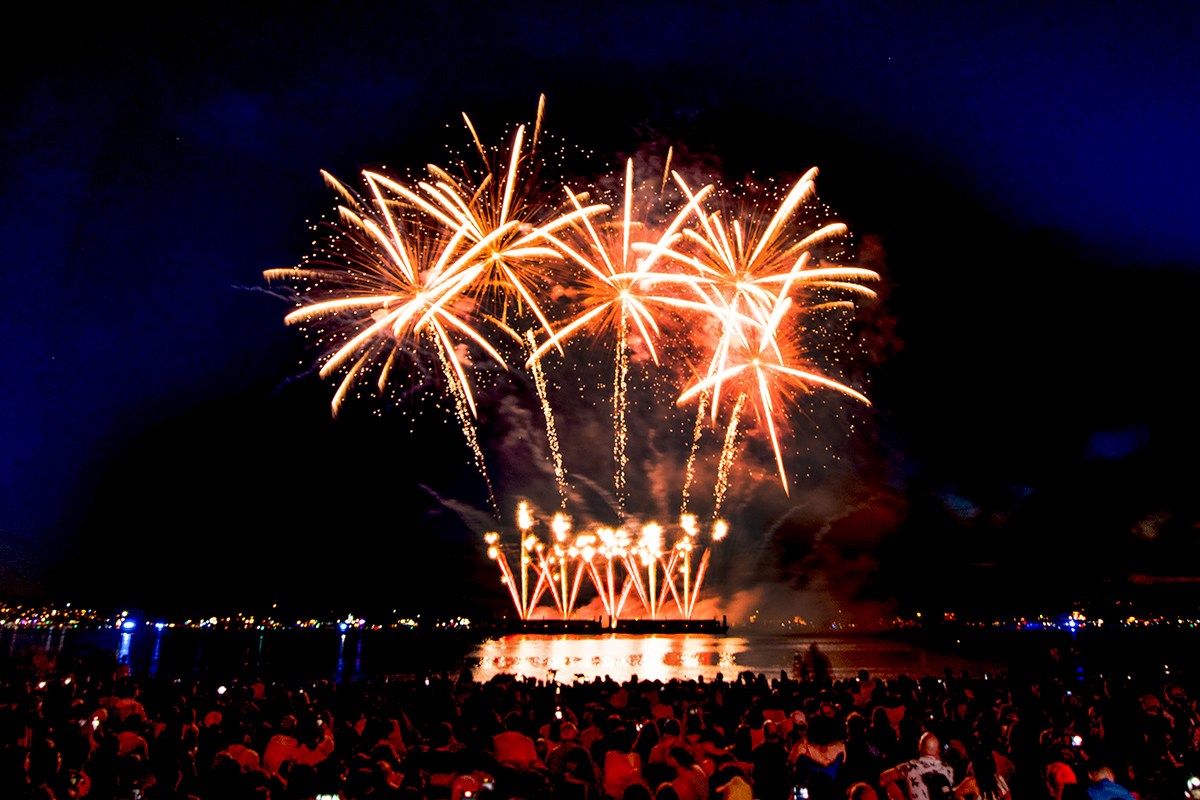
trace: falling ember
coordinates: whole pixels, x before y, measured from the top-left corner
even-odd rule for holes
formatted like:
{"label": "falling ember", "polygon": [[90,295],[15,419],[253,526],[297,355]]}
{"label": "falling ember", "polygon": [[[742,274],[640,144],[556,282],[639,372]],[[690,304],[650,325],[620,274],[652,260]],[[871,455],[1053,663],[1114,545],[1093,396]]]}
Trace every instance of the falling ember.
{"label": "falling ember", "polygon": [[[530,370],[542,409],[546,427],[547,439],[551,454],[556,482],[563,508],[567,505],[567,492],[565,480],[565,473],[552,407],[549,400],[545,375],[539,360],[534,359],[529,362]],[[534,334],[530,330],[527,334],[527,340],[532,349],[534,342]]]}
{"label": "falling ember", "polygon": [[[810,394],[827,390],[869,405],[866,395],[823,370],[833,356],[821,351],[820,336],[875,293],[865,285],[881,277],[871,270],[835,263],[848,227],[811,212],[817,169],[808,170],[773,205],[755,201],[750,185],[719,192],[713,182],[694,189],[681,177],[669,147],[660,176],[635,184],[633,158],[600,189],[543,183],[545,97],[540,97],[534,122],[516,127],[504,146],[488,147],[467,114],[462,115],[478,165],[430,166],[418,179],[364,170],[362,195],[323,172],[342,203],[316,253],[296,268],[265,270],[267,282],[288,288],[286,324],[301,327],[319,349],[319,377],[336,380],[331,414],[370,393],[383,397],[398,385],[407,399],[433,393],[440,410],[450,404],[498,520],[500,513],[478,425],[490,389],[521,366],[539,401],[560,506],[548,524],[523,500],[516,509],[517,546],[506,548],[498,531],[488,531],[484,541],[522,620],[550,604],[564,620],[576,613],[582,592],[592,594],[614,621],[638,606],[653,619],[670,611],[685,619],[695,612],[715,544],[727,538],[730,526],[720,518],[743,439],[764,439],[769,445],[784,493],[790,492],[784,440],[793,427],[788,413]],[[613,467],[610,524],[579,524],[566,514],[572,495],[550,392],[570,386],[558,373],[548,382],[546,359],[592,379],[610,403]],[[687,436],[666,413],[695,400],[698,405],[683,472],[679,522],[675,527],[637,520],[639,426],[649,423],[655,436]],[[701,497],[697,484],[716,455],[710,530],[702,534],[693,507]],[[575,348],[599,346],[610,368],[598,371]],[[585,465],[605,462],[584,451]],[[576,420],[564,414],[564,430]]]}
{"label": "falling ember", "polygon": [[476,466],[485,484],[490,504],[498,516],[499,512],[494,492],[488,473],[485,458],[478,439],[474,418],[470,412],[468,398],[459,383],[454,380],[454,371],[450,362],[445,356],[442,350],[437,350],[438,356],[446,376],[454,402],[455,412],[467,443],[473,455]]}
{"label": "falling ember", "polygon": [[688,456],[684,473],[684,484],[682,492],[681,509],[681,514],[687,514],[691,487],[695,477],[695,464],[701,438],[704,428],[704,422],[707,409],[707,395],[702,395],[699,403]]}
{"label": "falling ember", "polygon": [[621,317],[622,321],[618,331],[618,339],[613,387],[612,411],[613,419],[614,488],[617,505],[618,518],[623,517],[625,500],[625,477],[627,465],[627,439],[628,431],[626,422],[629,356],[628,350],[625,312],[622,308]]}
{"label": "falling ember", "polygon": [[746,400],[746,394],[741,394],[731,414],[721,452],[715,488],[714,505],[714,514],[719,514],[728,488],[728,474],[734,459],[739,419]]}

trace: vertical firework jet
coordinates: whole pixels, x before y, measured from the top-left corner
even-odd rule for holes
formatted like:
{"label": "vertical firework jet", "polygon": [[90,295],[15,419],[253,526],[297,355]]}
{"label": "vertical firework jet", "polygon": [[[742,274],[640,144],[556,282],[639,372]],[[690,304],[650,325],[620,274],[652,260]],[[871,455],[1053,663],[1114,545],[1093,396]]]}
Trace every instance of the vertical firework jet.
{"label": "vertical firework jet", "polygon": [[[875,296],[864,284],[880,278],[874,271],[828,263],[816,252],[847,234],[841,222],[814,224],[807,211],[815,192],[816,169],[808,171],[772,209],[717,189],[710,181],[694,191],[668,161],[654,190],[635,182],[633,159],[627,160],[618,196],[560,186],[566,201],[556,203],[540,176],[541,103],[531,136],[519,125],[506,148],[488,149],[463,115],[482,166],[428,167],[426,177],[408,180],[370,169],[361,173],[366,190],[362,196],[326,173],[326,181],[344,200],[317,252],[296,268],[265,271],[268,282],[289,287],[295,307],[284,320],[312,332],[322,350],[319,375],[339,378],[332,405],[335,416],[351,392],[369,382],[381,394],[402,370],[419,385],[443,383],[499,516],[476,426],[480,398],[471,378],[484,360],[507,372],[517,363],[527,369],[541,405],[561,506],[547,526],[525,500],[518,507],[519,544],[514,569],[497,532],[487,533],[486,544],[521,619],[533,617],[545,597],[564,619],[574,614],[586,583],[614,623],[634,595],[652,619],[670,607],[683,619],[693,615],[711,556],[689,505],[702,438],[709,429],[722,431],[709,537],[714,544],[728,533],[720,511],[732,473],[743,418],[752,413],[771,446],[782,488],[790,491],[782,437],[794,398],[825,388],[867,404],[863,393],[823,373],[808,360],[816,344],[803,334],[821,326],[817,314]],[[579,526],[566,515],[569,489],[543,361],[557,353],[567,367],[581,364],[571,352],[584,340],[602,344],[612,357],[611,399],[616,525]],[[635,345],[649,357],[642,364],[678,405],[698,403],[674,541],[664,526],[627,515],[630,419],[628,390]]]}
{"label": "vertical firework jet", "polygon": [[[662,229],[657,231],[643,220],[635,207],[634,165],[631,158],[626,163],[623,200],[616,219],[594,219],[582,204],[580,195],[568,190],[568,198],[575,211],[572,223],[564,226],[562,235],[547,231],[546,235],[576,269],[566,280],[578,306],[557,330],[552,330],[544,343],[534,349],[527,363],[533,367],[550,350],[585,331],[594,336],[612,336],[614,354],[614,373],[612,397],[615,465],[614,478],[619,515],[623,514],[625,487],[627,428],[627,392],[631,333],[636,331],[656,365],[660,360],[654,344],[661,334],[659,308],[689,311],[708,311],[704,304],[680,295],[680,285],[695,285],[696,276],[660,271],[659,266],[667,263],[664,256],[683,235],[678,230],[712,187],[705,187]],[[603,213],[611,209],[606,206],[598,207]]]}

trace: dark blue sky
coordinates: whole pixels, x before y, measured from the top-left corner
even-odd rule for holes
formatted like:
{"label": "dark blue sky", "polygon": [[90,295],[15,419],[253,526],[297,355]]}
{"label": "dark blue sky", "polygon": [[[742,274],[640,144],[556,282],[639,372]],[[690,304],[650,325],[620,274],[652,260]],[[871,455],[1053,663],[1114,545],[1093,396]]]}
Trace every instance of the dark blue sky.
{"label": "dark blue sky", "polygon": [[[398,568],[413,546],[448,562],[477,543],[434,534],[419,482],[455,494],[460,456],[382,467],[376,430],[337,428],[327,417],[328,386],[300,379],[303,355],[278,301],[260,291],[262,269],[296,264],[309,248],[307,224],[333,205],[318,170],[350,180],[367,163],[416,167],[464,144],[463,111],[497,144],[506,125],[527,120],[544,92],[550,133],[620,156],[653,139],[709,154],[729,170],[794,176],[818,164],[820,194],[863,240],[880,248],[893,341],[874,374],[874,455],[857,468],[853,507],[884,496],[888,521],[865,523],[875,552],[863,594],[889,595],[904,579],[884,575],[921,541],[917,528],[983,543],[965,559],[1044,577],[1020,550],[1050,540],[1051,560],[1066,563],[1101,537],[1134,571],[1179,572],[1179,553],[1195,553],[1194,451],[1192,307],[1200,264],[1200,64],[1200,13],[1190,4],[1158,4],[1154,14],[1089,3],[927,4],[741,2],[740,3],[291,3],[215,6],[167,15],[46,11],[21,33],[33,55],[9,56],[2,107],[5,163],[0,188],[7,259],[0,277],[4,385],[0,398],[0,594],[77,590],[125,602],[180,589],[202,601],[218,587],[252,584],[270,598],[328,568],[331,588],[389,579],[387,568],[361,566],[367,552]],[[811,572],[840,569],[861,544],[822,554],[805,531],[781,532],[776,546]],[[348,517],[308,506],[314,493],[343,508],[386,494],[394,516]]]}

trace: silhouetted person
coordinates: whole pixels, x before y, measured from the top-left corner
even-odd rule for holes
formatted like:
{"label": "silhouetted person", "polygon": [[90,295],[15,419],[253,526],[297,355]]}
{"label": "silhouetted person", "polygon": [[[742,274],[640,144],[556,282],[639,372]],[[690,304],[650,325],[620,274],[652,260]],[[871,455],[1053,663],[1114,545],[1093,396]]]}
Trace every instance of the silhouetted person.
{"label": "silhouetted person", "polygon": [[752,750],[751,759],[752,766],[751,779],[756,800],[789,800],[791,788],[791,772],[788,762],[788,751],[782,742],[779,727],[776,723],[767,720],[762,727],[763,742]]}
{"label": "silhouetted person", "polygon": [[812,642],[809,647],[809,660],[811,671],[811,677],[813,682],[820,686],[824,685],[831,676],[831,663],[829,659],[819,648],[816,642]]}

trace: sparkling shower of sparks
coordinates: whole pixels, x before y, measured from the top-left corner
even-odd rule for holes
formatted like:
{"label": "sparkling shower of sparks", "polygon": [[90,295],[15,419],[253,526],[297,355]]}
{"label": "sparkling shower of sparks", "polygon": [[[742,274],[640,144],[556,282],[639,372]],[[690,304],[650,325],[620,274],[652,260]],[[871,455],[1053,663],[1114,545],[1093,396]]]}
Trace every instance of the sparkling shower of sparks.
{"label": "sparkling shower of sparks", "polygon": [[397,218],[390,203],[357,199],[345,186],[326,174],[326,179],[355,205],[339,207],[338,222],[331,224],[317,254],[300,267],[264,271],[266,280],[291,286],[296,308],[285,316],[285,324],[306,326],[331,345],[319,369],[322,378],[345,369],[331,408],[336,415],[348,391],[372,368],[378,369],[381,380],[393,370],[397,356],[416,363],[429,346],[449,363],[453,379],[474,417],[475,403],[467,375],[467,364],[458,347],[472,343],[506,369],[507,363],[472,317],[473,307],[461,298],[461,289],[473,279],[479,268],[470,264],[475,254],[474,248],[461,252],[462,230],[430,232]]}
{"label": "sparkling shower of sparks", "polygon": [[[533,360],[528,363],[543,413],[556,482],[562,504],[565,509],[567,502],[567,491],[564,467],[553,414],[553,409],[548,396],[546,379],[539,360]],[[527,340],[532,350],[535,342],[533,332],[529,331],[527,335]]]}
{"label": "sparkling shower of sparks", "polygon": [[870,401],[861,393],[844,384],[813,371],[796,367],[800,346],[780,330],[780,324],[793,304],[790,297],[780,296],[771,317],[754,341],[742,339],[721,370],[698,382],[681,394],[678,402],[682,404],[699,394],[728,382],[740,386],[742,391],[735,411],[740,409],[743,398],[749,397],[753,403],[757,417],[765,426],[773,449],[781,483],[786,493],[789,489],[778,429],[783,417],[785,401],[798,393],[811,393],[814,387],[829,388],[870,406]]}
{"label": "sparkling shower of sparks", "polygon": [[617,342],[613,384],[612,413],[613,417],[614,491],[616,499],[618,516],[623,516],[626,496],[625,478],[628,462],[627,455],[628,433],[626,418],[627,406],[625,400],[628,388],[629,356],[627,343],[628,333],[626,322],[626,310],[622,308]]}
{"label": "sparkling shower of sparks", "polygon": [[455,412],[468,445],[472,453],[475,464],[485,484],[489,502],[495,514],[499,514],[499,509],[492,484],[489,476],[483,451],[479,441],[471,409],[464,391],[458,382],[454,380],[455,374],[454,367],[445,356],[443,350],[439,349],[437,355],[447,378],[454,404]]}
{"label": "sparkling shower of sparks", "polygon": [[728,479],[729,471],[734,461],[739,419],[746,400],[746,394],[741,394],[738,399],[730,416],[723,445],[721,450],[714,493],[714,515],[719,514],[728,488]]}
{"label": "sparkling shower of sparks", "polygon": [[688,456],[685,467],[680,511],[681,515],[687,514],[690,497],[691,486],[695,478],[695,464],[701,438],[704,428],[704,421],[707,408],[708,395],[702,395],[699,403]]}

